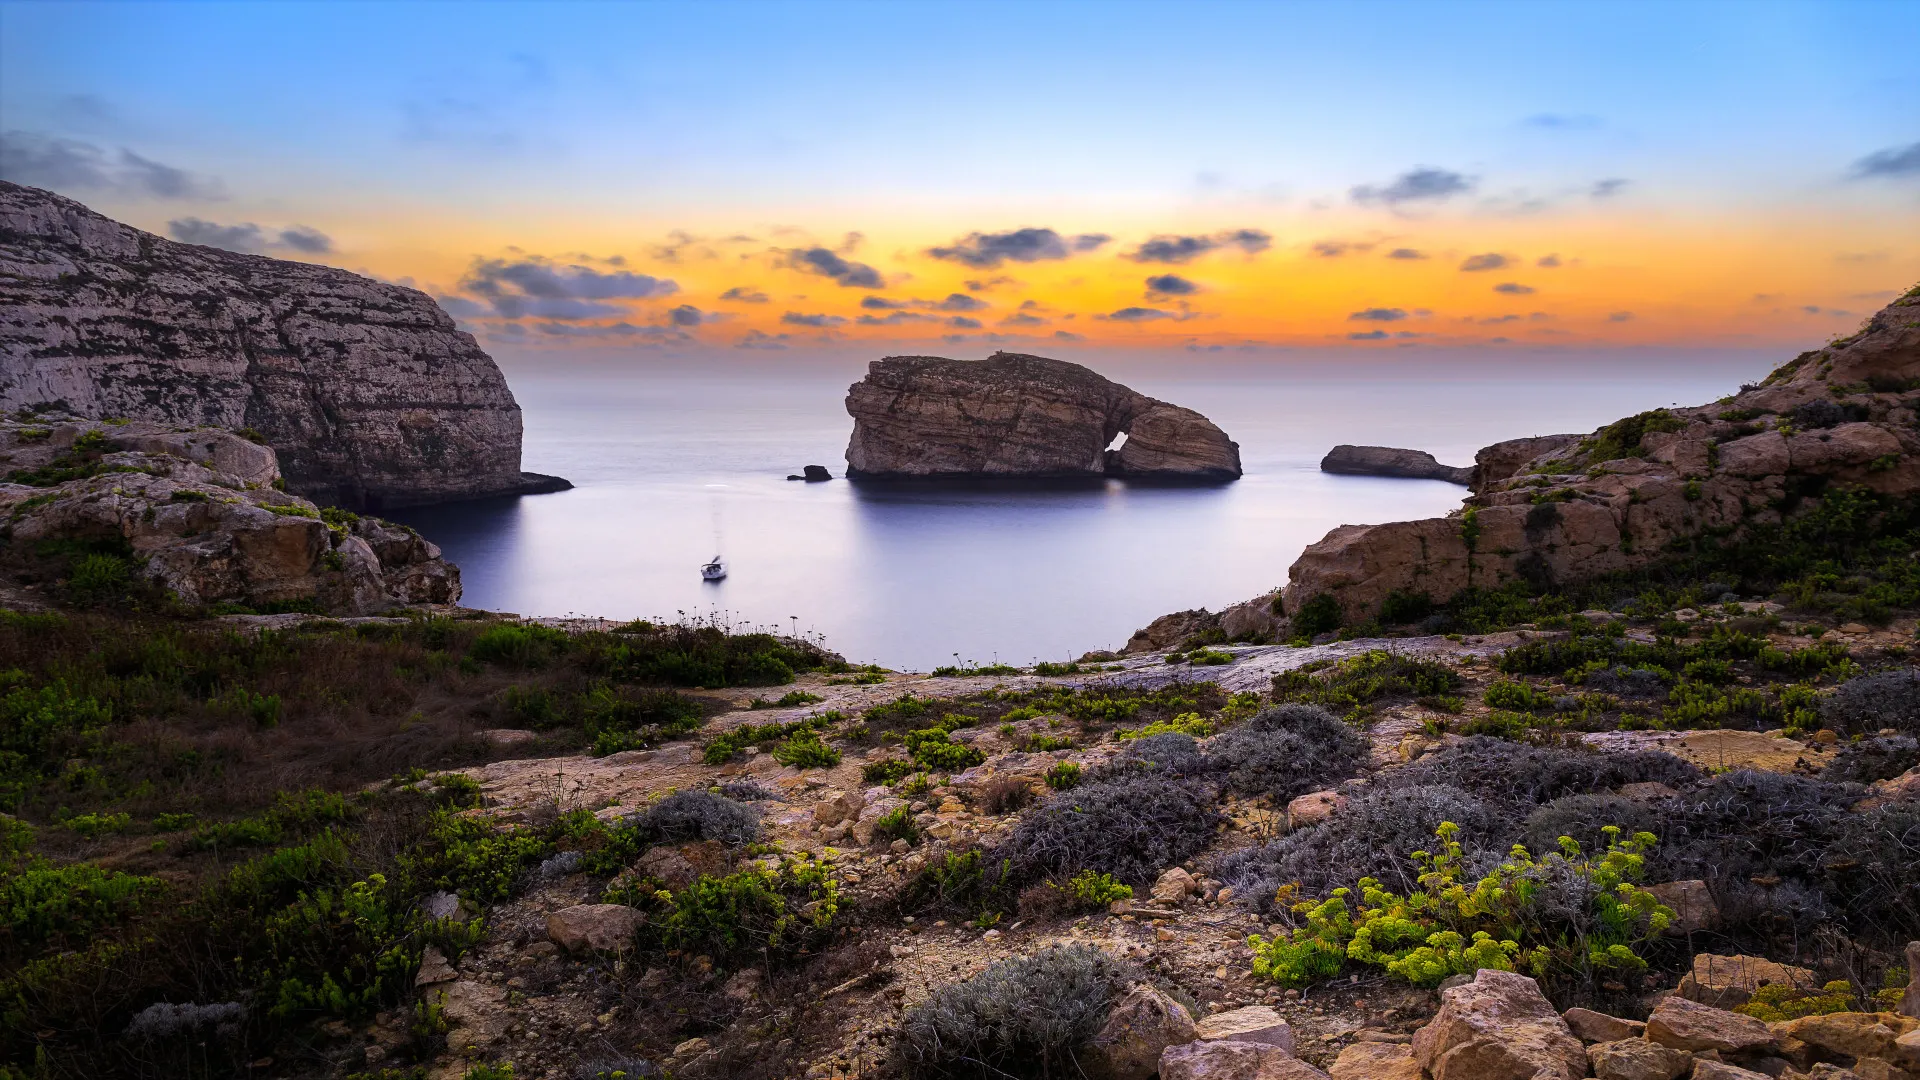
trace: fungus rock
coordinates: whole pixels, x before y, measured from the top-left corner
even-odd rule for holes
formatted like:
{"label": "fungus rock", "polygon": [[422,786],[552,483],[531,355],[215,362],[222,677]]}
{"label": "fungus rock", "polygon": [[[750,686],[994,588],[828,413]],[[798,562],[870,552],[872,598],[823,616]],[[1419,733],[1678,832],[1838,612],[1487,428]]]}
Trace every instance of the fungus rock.
{"label": "fungus rock", "polygon": [[8,331],[0,341],[0,409],[56,408],[78,416],[258,430],[277,453],[289,489],[326,503],[369,509],[564,488],[565,480],[520,472],[521,411],[494,361],[426,294],[337,269],[173,242],[103,217],[78,203],[38,189],[0,181],[0,309],[8,313]]}
{"label": "fungus rock", "polygon": [[[846,455],[849,478],[1061,478],[1114,476],[1195,481],[1228,481],[1242,475],[1238,447],[1218,427],[1196,412],[1147,397],[1076,364],[1025,354],[997,353],[980,362],[921,356],[889,357],[872,363],[865,378],[851,387],[845,403],[855,425]],[[1128,437],[1118,450],[1108,449],[1123,432]]]}

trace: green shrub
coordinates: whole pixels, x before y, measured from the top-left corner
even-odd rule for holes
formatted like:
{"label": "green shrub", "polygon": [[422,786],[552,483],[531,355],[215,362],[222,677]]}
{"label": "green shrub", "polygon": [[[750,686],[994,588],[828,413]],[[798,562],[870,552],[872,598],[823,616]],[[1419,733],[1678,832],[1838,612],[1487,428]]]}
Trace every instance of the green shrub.
{"label": "green shrub", "polygon": [[579,710],[585,732],[591,741],[591,753],[602,756],[626,750],[648,748],[691,733],[700,727],[704,716],[698,703],[671,690],[620,691],[602,684],[580,698]]}
{"label": "green shrub", "polygon": [[98,813],[90,813],[73,816],[60,822],[61,826],[85,839],[93,839],[101,835],[123,833],[132,825],[130,815],[123,813],[104,814]]}
{"label": "green shrub", "polygon": [[569,645],[569,637],[564,631],[536,624],[524,623],[504,623],[491,626],[475,637],[469,646],[467,655],[478,661],[509,667],[530,669],[544,667],[566,651]]}
{"label": "green shrub", "polygon": [[109,603],[124,596],[131,584],[133,566],[127,558],[113,554],[88,554],[75,559],[71,566],[65,588],[67,596],[77,604],[92,605]]}
{"label": "green shrub", "polygon": [[909,732],[905,738],[905,744],[914,761],[922,768],[929,771],[955,772],[977,765],[985,760],[985,754],[977,748],[952,742],[947,728],[936,727]]}
{"label": "green shrub", "polygon": [[1076,662],[1055,663],[1051,662],[1040,662],[1035,665],[1032,673],[1037,676],[1047,677],[1079,674],[1082,670],[1080,665]]}
{"label": "green shrub", "polygon": [[895,840],[905,840],[910,844],[917,844],[921,836],[910,809],[905,806],[900,806],[880,817],[875,823],[872,834],[875,844],[889,844]]}
{"label": "green shrub", "polygon": [[821,714],[788,723],[756,724],[744,724],[724,732],[707,743],[703,751],[703,761],[709,765],[722,765],[749,746],[764,746],[799,735],[826,728],[843,718],[836,710]]}
{"label": "green shrub", "polygon": [[1182,713],[1169,720],[1154,721],[1138,729],[1117,732],[1115,736],[1123,741],[1168,733],[1179,733],[1201,738],[1212,735],[1215,730],[1215,724],[1196,713]]}
{"label": "green shrub", "polygon": [[1320,594],[1302,603],[1292,616],[1291,629],[1297,637],[1310,639],[1339,629],[1343,621],[1341,609],[1338,602],[1332,594]]}
{"label": "green shrub", "polygon": [[1045,781],[1050,788],[1060,792],[1078,786],[1082,777],[1082,768],[1078,763],[1069,761],[1058,763],[1050,767],[1045,774]]}
{"label": "green shrub", "polygon": [[874,760],[864,765],[862,769],[862,780],[868,784],[890,784],[920,769],[912,759],[887,757]]}
{"label": "green shrub", "polygon": [[428,844],[402,858],[399,866],[426,891],[445,889],[481,904],[494,904],[510,896],[524,873],[552,852],[552,846],[544,837],[524,828],[501,829],[492,822],[441,811],[435,814]]}
{"label": "green shrub", "polygon": [[1489,684],[1482,699],[1490,708],[1524,711],[1549,711],[1553,708],[1551,696],[1536,689],[1527,682],[1502,680]]}
{"label": "green shrub", "polygon": [[1274,701],[1318,704],[1341,709],[1353,709],[1382,698],[1447,695],[1460,687],[1462,678],[1444,663],[1425,660],[1385,650],[1374,650],[1337,662],[1319,662],[1277,675],[1273,680]]}
{"label": "green shrub", "polygon": [[[1646,832],[1622,841],[1618,828],[1605,829],[1608,846],[1598,858],[1585,856],[1575,841],[1562,837],[1560,853],[1538,862],[1520,846],[1499,866],[1476,881],[1468,876],[1457,826],[1448,821],[1438,829],[1439,853],[1415,852],[1421,890],[1402,897],[1387,890],[1374,878],[1361,879],[1358,908],[1349,908],[1350,889],[1338,889],[1323,903],[1303,902],[1293,906],[1301,928],[1280,933],[1271,941],[1252,935],[1255,976],[1299,987],[1341,973],[1349,962],[1377,968],[1419,986],[1433,986],[1449,976],[1486,968],[1526,971],[1542,982],[1635,976],[1648,967],[1641,954],[1669,924],[1674,914],[1637,885],[1656,837]],[[1579,908],[1568,908],[1560,896],[1584,897]],[[1572,890],[1558,884],[1568,877],[1579,885]]]}
{"label": "green shrub", "polygon": [[774,759],[784,765],[797,768],[828,768],[838,765],[842,758],[841,752],[823,742],[818,734],[810,729],[794,733],[771,752]]}
{"label": "green shrub", "polygon": [[1134,895],[1134,889],[1117,881],[1110,875],[1088,870],[1076,874],[1063,886],[1053,886],[1066,893],[1075,907],[1088,910],[1105,909],[1113,902],[1131,899]]}
{"label": "green shrub", "polygon": [[722,877],[705,876],[672,897],[671,906],[648,926],[665,948],[707,955],[724,964],[777,962],[794,956],[823,941],[832,931],[839,907],[837,889],[823,864],[804,855],[782,861],[776,869],[753,868]]}
{"label": "green shrub", "polygon": [[164,884],[157,878],[130,875],[85,864],[56,867],[35,863],[0,877],[0,923],[9,929],[0,939],[0,956],[32,952],[51,942],[78,948],[96,933],[131,916],[164,891]]}
{"label": "green shrub", "polygon": [[1850,981],[1839,980],[1828,982],[1818,991],[1797,988],[1787,983],[1774,983],[1757,987],[1747,1003],[1734,1007],[1732,1011],[1754,1017],[1768,1023],[1777,1023],[1808,1016],[1855,1011],[1855,993]]}
{"label": "green shrub", "polygon": [[355,806],[343,796],[318,790],[310,790],[297,794],[281,794],[272,808],[262,814],[243,819],[204,826],[193,833],[188,842],[189,850],[201,850],[250,846],[268,846],[279,844],[290,835],[310,832],[320,826],[349,821],[358,816]]}
{"label": "green shrub", "polygon": [[794,690],[775,700],[753,698],[750,702],[750,708],[756,709],[775,708],[792,708],[820,702],[824,698],[806,691]]}

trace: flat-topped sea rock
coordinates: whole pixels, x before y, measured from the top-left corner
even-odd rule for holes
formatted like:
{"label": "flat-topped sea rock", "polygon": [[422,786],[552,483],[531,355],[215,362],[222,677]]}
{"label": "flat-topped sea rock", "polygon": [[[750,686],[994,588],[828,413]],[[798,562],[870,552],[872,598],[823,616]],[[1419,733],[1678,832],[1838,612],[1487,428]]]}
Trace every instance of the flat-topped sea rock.
{"label": "flat-topped sea rock", "polygon": [[1438,480],[1464,485],[1472,483],[1473,467],[1453,467],[1442,464],[1430,453],[1408,449],[1342,444],[1334,447],[1320,462],[1320,471],[1338,474]]}
{"label": "flat-topped sea rock", "polygon": [[[1037,356],[1001,352],[979,362],[920,356],[890,357],[871,363],[867,377],[851,387],[845,403],[856,424],[847,451],[849,478],[1059,478],[1117,476],[1162,480],[1230,481],[1242,475],[1238,446],[1200,413],[1145,396],[1077,364]],[[1121,434],[1128,436],[1118,449],[1109,449]]]}
{"label": "flat-topped sea rock", "polygon": [[372,509],[569,487],[565,480],[520,471],[522,413],[495,362],[426,294],[337,269],[173,242],[101,216],[79,203],[38,189],[0,181],[0,408],[10,411],[41,407],[76,416],[257,431],[275,450],[289,490],[324,503]]}

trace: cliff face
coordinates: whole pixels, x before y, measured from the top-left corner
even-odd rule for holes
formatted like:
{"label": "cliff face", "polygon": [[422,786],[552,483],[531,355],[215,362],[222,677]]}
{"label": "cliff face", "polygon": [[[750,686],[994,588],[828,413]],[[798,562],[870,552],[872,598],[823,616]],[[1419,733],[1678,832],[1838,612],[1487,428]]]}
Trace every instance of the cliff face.
{"label": "cliff face", "polygon": [[70,199],[0,181],[0,408],[54,407],[80,416],[255,429],[276,449],[290,489],[325,503],[376,508],[554,488],[553,479],[520,473],[521,412],[494,361],[425,294],[334,269],[172,242],[105,218]]}
{"label": "cliff face", "polygon": [[1370,619],[1393,589],[1420,592],[1442,601],[1470,586],[1491,587],[1519,578],[1564,584],[1643,566],[1663,558],[1670,543],[1724,530],[1736,542],[1741,528],[1779,522],[1790,484],[1805,490],[1809,481],[1858,486],[1901,497],[1920,490],[1920,289],[1883,308],[1861,333],[1785,364],[1760,386],[1711,405],[1640,413],[1581,438],[1560,436],[1498,445],[1481,454],[1483,477],[1473,498],[1474,528],[1466,528],[1465,508],[1450,517],[1367,526],[1342,526],[1306,550],[1290,569],[1282,605],[1288,613],[1321,594],[1335,597],[1348,620]]}
{"label": "cliff face", "polygon": [[[1217,481],[1236,479],[1242,474],[1237,445],[1201,414],[1139,394],[1080,365],[1024,354],[998,353],[977,363],[936,357],[889,357],[871,364],[867,377],[850,388],[846,405],[856,424],[847,452],[849,478],[1029,477],[1090,477],[1113,475],[1142,478]],[[1106,450],[1121,432],[1129,436],[1118,452]]]}
{"label": "cliff face", "polygon": [[[1155,623],[1187,634],[1215,628],[1234,638],[1285,636],[1290,615],[1322,597],[1332,598],[1349,624],[1373,619],[1392,592],[1422,593],[1442,603],[1470,587],[1495,587],[1519,579],[1541,584],[1569,584],[1646,566],[1667,557],[1671,545],[1711,534],[1737,544],[1744,529],[1775,523],[1812,500],[1789,498],[1830,485],[1863,487],[1892,497],[1920,495],[1920,288],[1881,310],[1860,333],[1784,364],[1761,385],[1709,405],[1649,412],[1622,419],[1588,436],[1556,435],[1498,443],[1478,453],[1473,496],[1448,517],[1336,528],[1300,554],[1279,597],[1262,596],[1214,614],[1188,612]],[[1164,647],[1167,634],[1149,628],[1136,634],[1132,652]]]}

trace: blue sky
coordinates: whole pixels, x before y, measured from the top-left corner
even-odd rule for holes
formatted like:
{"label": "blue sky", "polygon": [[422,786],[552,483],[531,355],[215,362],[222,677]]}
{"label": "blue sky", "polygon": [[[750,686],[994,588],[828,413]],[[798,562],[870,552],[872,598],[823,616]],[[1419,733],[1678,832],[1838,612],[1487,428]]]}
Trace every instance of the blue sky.
{"label": "blue sky", "polygon": [[[1712,277],[1726,309],[1716,324],[1703,298],[1671,323],[1675,336],[1711,334],[1754,295],[1794,294],[1788,308],[1856,309],[1842,298],[1920,277],[1920,168],[1899,155],[1920,143],[1920,68],[1910,39],[1914,3],[959,4],[0,3],[0,125],[20,147],[91,147],[105,171],[66,193],[156,232],[185,217],[275,230],[301,224],[331,238],[329,260],[447,292],[473,259],[580,252],[644,262],[676,232],[849,249],[896,279],[934,280],[919,251],[969,233],[1040,225],[1129,238],[1254,226],[1277,237],[1270,261],[1335,236],[1468,252],[1484,246],[1539,249],[1641,236],[1647,264]],[[1325,288],[1237,266],[1215,289],[1223,302],[1262,289],[1307,299],[1329,291],[1327,318],[1338,321],[1391,266]],[[1424,166],[1461,178],[1460,198],[1399,202],[1362,199]],[[1625,273],[1583,285],[1593,317],[1651,303],[1622,291]],[[1828,296],[1789,271],[1796,259],[1826,267],[1850,253],[1878,263],[1834,271]],[[699,285],[772,284],[764,262],[724,253],[748,269],[730,278],[710,266]],[[127,171],[126,152],[187,178],[162,192]],[[1081,294],[1064,278],[1022,283],[1056,308]],[[1428,302],[1479,317],[1435,282]],[[1224,306],[1219,324],[1267,332]]]}

